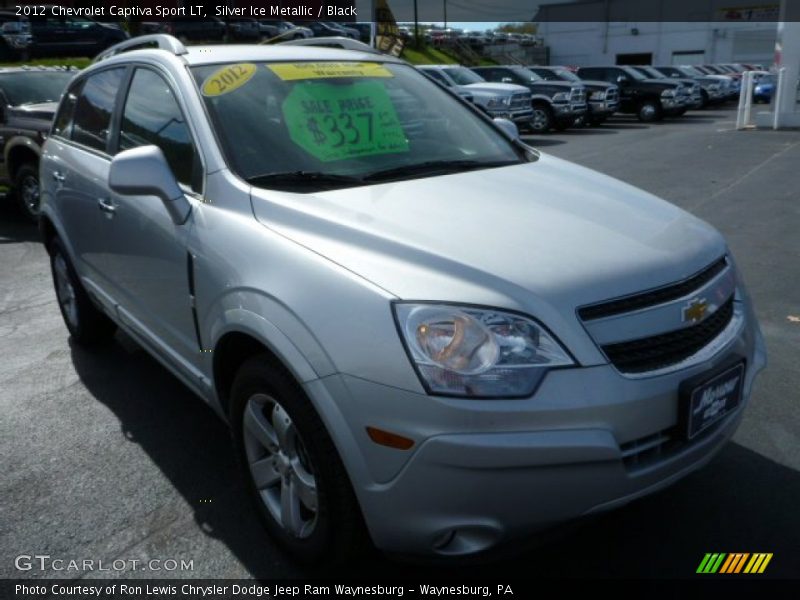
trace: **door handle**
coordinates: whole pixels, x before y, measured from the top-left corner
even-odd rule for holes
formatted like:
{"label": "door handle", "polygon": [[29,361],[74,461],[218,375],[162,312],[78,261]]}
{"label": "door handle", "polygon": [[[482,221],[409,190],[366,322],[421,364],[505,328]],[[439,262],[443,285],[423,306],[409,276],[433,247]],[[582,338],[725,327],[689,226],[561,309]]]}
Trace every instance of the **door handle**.
{"label": "door handle", "polygon": [[112,202],[110,198],[99,198],[98,201],[98,208],[109,215],[113,215],[116,210],[116,206]]}
{"label": "door handle", "polygon": [[67,177],[58,171],[52,171],[52,176],[55,181],[59,183],[63,183]]}

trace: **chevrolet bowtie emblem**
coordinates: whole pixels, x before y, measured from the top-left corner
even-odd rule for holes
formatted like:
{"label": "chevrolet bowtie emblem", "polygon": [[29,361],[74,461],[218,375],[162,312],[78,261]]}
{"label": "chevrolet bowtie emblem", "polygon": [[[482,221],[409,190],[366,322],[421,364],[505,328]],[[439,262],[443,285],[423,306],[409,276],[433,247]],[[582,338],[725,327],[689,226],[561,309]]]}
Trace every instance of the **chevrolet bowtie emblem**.
{"label": "chevrolet bowtie emblem", "polygon": [[709,304],[705,299],[699,298],[695,298],[688,303],[682,310],[682,318],[683,322],[690,322],[695,323],[703,320],[709,308]]}

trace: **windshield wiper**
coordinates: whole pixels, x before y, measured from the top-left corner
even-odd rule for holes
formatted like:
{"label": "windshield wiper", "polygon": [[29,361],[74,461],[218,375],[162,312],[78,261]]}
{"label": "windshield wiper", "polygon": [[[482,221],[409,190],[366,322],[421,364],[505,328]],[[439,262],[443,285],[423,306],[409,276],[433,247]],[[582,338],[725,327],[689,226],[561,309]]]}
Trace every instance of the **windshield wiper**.
{"label": "windshield wiper", "polygon": [[278,187],[282,189],[299,185],[309,185],[323,187],[343,187],[364,185],[364,180],[358,177],[321,172],[303,171],[295,171],[293,172],[271,173],[253,176],[246,179],[247,182],[255,186],[270,185]]}
{"label": "windshield wiper", "polygon": [[403,178],[409,176],[428,174],[439,174],[463,172],[474,170],[507,166],[519,164],[519,161],[499,161],[491,162],[471,160],[442,160],[438,161],[430,161],[397,167],[375,172],[365,177],[364,181],[372,182],[387,181]]}

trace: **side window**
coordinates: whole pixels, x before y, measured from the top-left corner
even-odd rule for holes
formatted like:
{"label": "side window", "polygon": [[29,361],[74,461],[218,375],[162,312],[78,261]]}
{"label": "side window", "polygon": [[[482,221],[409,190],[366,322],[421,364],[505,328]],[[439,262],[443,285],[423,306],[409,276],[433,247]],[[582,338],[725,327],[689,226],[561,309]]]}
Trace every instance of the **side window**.
{"label": "side window", "polygon": [[74,120],[71,137],[73,141],[105,152],[110,131],[112,114],[117,93],[121,84],[125,68],[117,68],[101,72],[87,78],[82,91],[77,100],[74,113]]}
{"label": "side window", "polygon": [[52,133],[54,135],[70,139],[72,130],[73,119],[78,97],[81,93],[83,87],[84,81],[79,81],[68,90],[65,94],[54,122]]}
{"label": "side window", "polygon": [[124,107],[120,128],[119,151],[145,145],[156,145],[161,149],[177,180],[198,192],[202,190],[202,172],[198,155],[194,147],[189,130],[174,94],[164,79],[152,70],[141,68],[135,71]]}

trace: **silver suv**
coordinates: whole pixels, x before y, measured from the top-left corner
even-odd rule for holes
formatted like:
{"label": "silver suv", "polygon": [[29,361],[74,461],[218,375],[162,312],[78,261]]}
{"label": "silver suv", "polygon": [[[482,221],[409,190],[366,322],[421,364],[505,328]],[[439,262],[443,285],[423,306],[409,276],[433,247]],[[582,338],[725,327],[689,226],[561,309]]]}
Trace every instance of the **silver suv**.
{"label": "silver suv", "polygon": [[41,224],[51,258],[56,294],[69,332],[78,344],[98,344],[122,328],[230,423],[250,491],[272,536],[301,559],[344,558],[363,541],[397,552],[439,555],[471,555],[562,521],[616,507],[667,485],[707,463],[734,433],[766,354],[747,293],[724,240],[712,227],[662,200],[618,181],[533,150],[482,114],[399,59],[338,49],[271,46],[184,47],[171,37],[155,36],[152,48],[132,49],[134,39],[78,75],[62,99],[42,160],[43,206]]}

